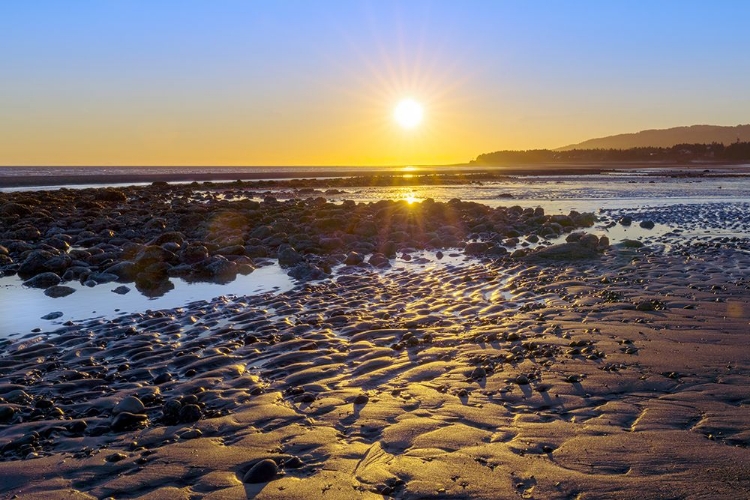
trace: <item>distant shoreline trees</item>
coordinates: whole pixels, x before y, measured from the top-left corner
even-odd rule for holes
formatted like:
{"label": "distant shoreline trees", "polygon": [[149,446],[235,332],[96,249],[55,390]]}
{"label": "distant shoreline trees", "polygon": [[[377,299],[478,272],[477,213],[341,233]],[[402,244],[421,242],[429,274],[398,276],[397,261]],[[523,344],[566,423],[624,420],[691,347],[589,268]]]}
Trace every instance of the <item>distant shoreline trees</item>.
{"label": "distant shoreline trees", "polygon": [[737,142],[725,146],[721,143],[701,144],[680,144],[670,147],[640,147],[625,149],[576,149],[564,151],[549,150],[545,149],[516,151],[510,150],[498,151],[479,155],[471,164],[520,164],[545,163],[590,162],[668,162],[684,163],[696,161],[750,161],[750,142]]}

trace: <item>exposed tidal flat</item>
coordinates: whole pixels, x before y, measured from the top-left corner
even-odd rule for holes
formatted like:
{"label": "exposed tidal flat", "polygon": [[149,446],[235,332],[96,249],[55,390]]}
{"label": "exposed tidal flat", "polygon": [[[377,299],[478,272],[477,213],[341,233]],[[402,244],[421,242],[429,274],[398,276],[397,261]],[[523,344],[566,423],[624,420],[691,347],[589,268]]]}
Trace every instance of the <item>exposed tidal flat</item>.
{"label": "exposed tidal flat", "polygon": [[[410,186],[392,199],[365,199],[380,187],[334,186],[257,186],[247,183],[176,184],[0,193],[0,263],[8,286],[1,290],[4,311],[26,315],[23,302],[8,306],[19,288],[53,304],[78,297],[87,307],[97,294],[121,310],[114,314],[69,317],[66,306],[41,311],[62,314],[57,320],[34,317],[35,327],[4,332],[0,354],[0,495],[21,497],[268,498],[738,498],[750,495],[750,353],[746,347],[750,314],[750,206],[743,178],[665,178],[628,178],[621,187],[652,196],[608,195],[580,180],[553,179],[534,195],[523,187],[452,186],[443,188]],[[154,305],[189,286],[218,287],[162,308]],[[479,190],[494,203],[478,203],[454,196],[455,189]],[[552,189],[572,193],[576,196],[543,197]],[[127,307],[128,297],[140,297],[147,302]],[[713,193],[694,193],[713,182]]]}

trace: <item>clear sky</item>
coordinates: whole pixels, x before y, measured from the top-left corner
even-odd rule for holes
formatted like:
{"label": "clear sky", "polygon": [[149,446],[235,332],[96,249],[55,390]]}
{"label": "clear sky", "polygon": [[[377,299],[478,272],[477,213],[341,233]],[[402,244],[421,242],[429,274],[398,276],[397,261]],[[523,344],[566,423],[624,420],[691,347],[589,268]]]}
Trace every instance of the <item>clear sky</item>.
{"label": "clear sky", "polygon": [[[391,0],[206,1],[3,0],[0,4],[0,165],[389,165],[459,163],[498,149],[554,148],[600,136],[694,124],[736,125],[750,122],[750,2],[735,0],[447,1]],[[412,129],[403,129],[392,119],[395,106],[407,96],[423,105],[424,121]]]}

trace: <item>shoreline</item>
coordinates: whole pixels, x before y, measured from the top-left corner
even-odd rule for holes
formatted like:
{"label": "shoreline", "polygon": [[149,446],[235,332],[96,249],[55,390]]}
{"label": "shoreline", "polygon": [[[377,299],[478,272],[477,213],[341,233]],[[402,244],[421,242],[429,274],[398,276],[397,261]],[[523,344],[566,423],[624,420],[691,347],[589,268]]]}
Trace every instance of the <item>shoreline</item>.
{"label": "shoreline", "polygon": [[[99,167],[58,167],[62,169],[77,168],[82,173],[73,175],[4,175],[0,166],[0,188],[63,186],[89,184],[110,184],[172,182],[248,181],[271,180],[280,182],[293,179],[338,178],[353,177],[357,178],[419,176],[441,176],[445,178],[475,175],[501,178],[507,176],[591,175],[605,173],[669,168],[678,171],[686,171],[697,174],[706,169],[728,169],[727,175],[750,172],[750,167],[745,163],[716,163],[684,164],[668,162],[635,162],[631,163],[571,163],[500,166],[472,164],[427,167],[414,167],[413,171],[401,167],[321,168],[315,172],[286,169],[282,167],[270,167],[264,172],[222,172],[222,167],[213,167],[215,172],[199,172],[181,173],[177,172],[140,174],[86,174],[86,168],[96,172]],[[18,170],[48,168],[54,171],[55,167],[6,167]],[[242,167],[224,167],[228,169],[239,169]],[[151,167],[132,167],[139,169],[146,169]],[[173,170],[177,167],[163,167]],[[189,170],[198,167],[185,167]]]}

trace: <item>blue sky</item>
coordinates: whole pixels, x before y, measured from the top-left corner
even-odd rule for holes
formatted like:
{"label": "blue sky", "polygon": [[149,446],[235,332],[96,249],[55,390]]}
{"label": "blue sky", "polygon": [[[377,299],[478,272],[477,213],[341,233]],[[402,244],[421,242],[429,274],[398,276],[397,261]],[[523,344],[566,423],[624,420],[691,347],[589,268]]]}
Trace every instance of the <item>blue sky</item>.
{"label": "blue sky", "polygon": [[[692,124],[734,125],[750,122],[750,38],[745,35],[750,3],[678,1],[459,1],[224,1],[34,2],[6,0],[0,4],[0,164],[267,165],[301,164],[326,165],[445,163],[468,161],[480,153],[501,149],[552,148],[604,135]],[[393,107],[406,96],[424,103],[425,119],[418,129],[405,131],[391,120]]]}

